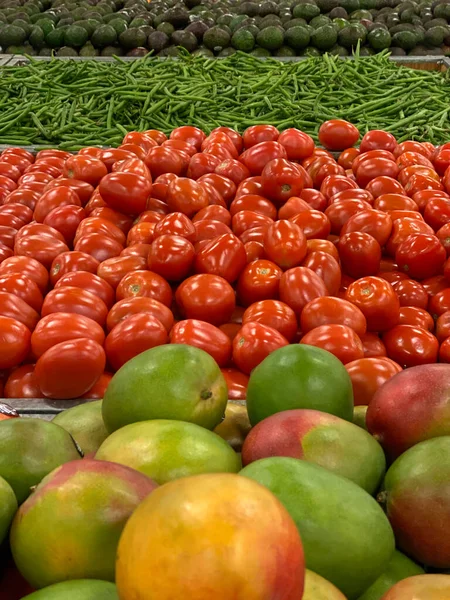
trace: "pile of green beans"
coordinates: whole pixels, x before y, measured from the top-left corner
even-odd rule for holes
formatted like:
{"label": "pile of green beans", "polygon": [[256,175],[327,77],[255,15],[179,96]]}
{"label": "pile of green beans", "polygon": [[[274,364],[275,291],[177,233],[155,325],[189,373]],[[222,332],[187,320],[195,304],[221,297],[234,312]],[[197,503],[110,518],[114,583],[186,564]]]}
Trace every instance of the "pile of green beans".
{"label": "pile of green beans", "polygon": [[117,59],[112,62],[61,60],[42,61],[30,58],[26,64],[0,67],[0,144],[41,145],[75,150],[87,145],[114,146],[120,144],[125,133],[132,130],[160,129],[166,133],[181,125],[195,125],[207,132],[220,125],[232,127],[239,131],[256,124],[273,124],[281,129],[296,127],[317,138],[318,128],[323,121],[334,118],[345,119],[355,124],[363,134],[370,129],[384,129],[394,134],[399,141],[410,139],[442,143],[450,140],[450,72],[420,71],[398,66],[384,53],[375,56],[345,60],[330,55],[293,62],[282,62],[272,59],[262,60],[240,52],[222,60],[213,60],[189,55],[163,60],[150,56],[132,61]]}

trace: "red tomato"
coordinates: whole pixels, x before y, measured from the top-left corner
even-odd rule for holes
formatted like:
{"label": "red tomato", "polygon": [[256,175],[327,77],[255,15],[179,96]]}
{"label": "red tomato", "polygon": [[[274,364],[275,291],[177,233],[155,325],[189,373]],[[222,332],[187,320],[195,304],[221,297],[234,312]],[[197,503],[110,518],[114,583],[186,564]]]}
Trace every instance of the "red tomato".
{"label": "red tomato", "polygon": [[347,363],[345,367],[352,381],[353,393],[355,406],[364,405],[368,405],[379,388],[387,381],[396,374],[402,371],[401,366],[389,358],[381,357],[379,358],[363,358]]}
{"label": "red tomato", "polygon": [[405,324],[420,327],[429,331],[434,331],[434,321],[430,314],[425,310],[421,308],[415,307],[400,307],[400,315],[399,324]]}
{"label": "red tomato", "polygon": [[250,305],[243,314],[242,324],[253,322],[261,323],[270,327],[276,330],[280,333],[291,343],[296,336],[298,327],[297,319],[294,311],[285,303],[275,300],[263,300]]}
{"label": "red tomato", "polygon": [[153,240],[154,236],[155,223],[152,223],[148,221],[140,221],[129,230],[127,237],[127,245],[131,245],[135,243],[146,243],[150,244]]}
{"label": "red tomato", "polygon": [[277,210],[274,204],[269,200],[257,194],[247,194],[240,196],[233,201],[230,206],[229,213],[233,216],[242,211],[250,211],[267,216],[272,219],[276,219],[277,215]]}
{"label": "red tomato", "polygon": [[147,260],[151,248],[151,244],[146,244],[138,243],[128,247],[122,250],[119,256],[138,256],[143,258]]}
{"label": "red tomato", "polygon": [[397,141],[393,135],[387,132],[380,130],[371,130],[364,135],[361,141],[360,145],[360,149],[361,153],[377,149],[383,149],[392,152],[396,149],[397,145]]}
{"label": "red tomato", "polygon": [[282,268],[287,269],[301,264],[306,255],[307,249],[307,243],[306,238],[302,230],[298,225],[286,220],[280,220],[269,226],[264,237],[264,250],[267,258]]}
{"label": "red tomato", "polygon": [[37,259],[44,267],[49,268],[56,257],[64,252],[68,252],[69,250],[68,246],[62,241],[52,237],[41,237],[37,235],[25,236],[15,242],[14,253],[18,256],[24,256]]}
{"label": "red tomato", "polygon": [[167,234],[170,235],[176,235],[184,237],[192,242],[196,241],[196,230],[190,219],[187,216],[180,212],[175,212],[166,216],[160,221],[156,225],[154,232],[154,239],[156,240],[159,236]]}
{"label": "red tomato", "polygon": [[77,287],[91,292],[101,299],[109,309],[114,304],[115,298],[115,292],[111,286],[97,275],[86,271],[74,271],[65,274],[56,283],[55,288],[59,288],[64,286]]}
{"label": "red tomato", "polygon": [[435,319],[442,314],[448,310],[450,310],[450,288],[447,283],[447,287],[438,292],[429,299],[428,310],[434,319]]}
{"label": "red tomato", "polygon": [[256,260],[245,267],[239,278],[237,286],[237,291],[240,301],[243,306],[248,306],[253,303],[262,300],[277,298],[282,271],[276,264],[268,260]]}
{"label": "red tomato", "polygon": [[243,137],[243,141],[245,148],[249,148],[263,142],[270,141],[275,141],[279,138],[280,134],[279,130],[275,127],[271,125],[255,125],[247,128],[244,132]]}
{"label": "red tomato", "polygon": [[150,171],[144,162],[145,153],[142,149],[138,149],[141,151],[138,154],[142,157],[140,158],[136,157],[117,162],[113,165],[112,172],[125,172],[139,175],[151,181],[151,175]]}
{"label": "red tomato", "polygon": [[0,214],[7,215],[12,215],[21,220],[25,225],[31,222],[33,218],[33,213],[31,209],[23,204],[17,203],[9,203],[9,201],[6,205],[0,206]]}
{"label": "red tomato", "polygon": [[37,312],[40,312],[43,301],[43,296],[36,282],[25,275],[21,275],[20,273],[7,273],[0,276],[0,291],[12,294],[23,300],[27,304]]}
{"label": "red tomato", "polygon": [[333,354],[344,364],[363,358],[364,352],[362,343],[355,331],[349,327],[339,324],[330,324],[328,325],[322,325],[311,330],[302,337],[300,343],[315,346],[323,349]]}
{"label": "red tomato", "polygon": [[367,324],[364,315],[357,306],[343,299],[329,296],[316,298],[309,302],[303,309],[300,322],[301,330],[305,334],[312,330],[323,325],[338,324],[344,325],[354,330],[357,335],[363,335],[366,331]]}
{"label": "red tomato", "polygon": [[86,393],[81,396],[82,399],[102,399],[105,395],[107,389],[112,378],[112,374],[104,372],[97,381]]}
{"label": "red tomato", "polygon": [[0,335],[2,342],[0,345],[0,369],[7,369],[16,367],[28,356],[30,349],[30,330],[23,323],[16,319],[5,315],[0,315]]}
{"label": "red tomato", "polygon": [[411,277],[417,279],[424,279],[439,274],[446,259],[446,252],[436,235],[419,234],[413,234],[401,242],[396,251],[395,259],[400,269],[404,271]]}
{"label": "red tomato", "polygon": [[273,223],[273,219],[265,215],[249,210],[241,210],[234,215],[232,219],[232,227],[233,233],[239,237],[248,229],[252,229],[256,227],[263,226],[267,227]]}
{"label": "red tomato", "polygon": [[253,262],[255,260],[264,259],[265,257],[264,248],[263,244],[256,241],[250,241],[244,244],[247,259],[247,263]]}
{"label": "red tomato", "polygon": [[326,239],[330,233],[331,225],[327,215],[317,210],[311,209],[300,212],[289,219],[294,224],[300,227],[307,240],[318,238],[321,239]]}
{"label": "red tomato", "polygon": [[352,277],[357,278],[369,275],[374,275],[379,271],[381,256],[381,247],[377,240],[369,234],[364,232],[353,231],[342,236],[339,241],[339,253],[343,270]]}
{"label": "red tomato", "polygon": [[154,179],[163,174],[172,173],[176,175],[181,175],[184,167],[183,160],[180,154],[174,149],[170,147],[163,147],[159,146],[151,149],[148,154],[145,160],[145,163],[150,170],[153,179]]}
{"label": "red tomato", "polygon": [[205,133],[197,127],[189,126],[182,126],[172,130],[170,136],[170,140],[178,140],[189,143],[197,148],[197,150],[200,149],[202,143],[206,137]]}
{"label": "red tomato", "polygon": [[220,194],[227,204],[227,205],[234,199],[236,192],[236,186],[232,180],[228,178],[218,174],[214,173],[210,173],[200,177],[198,180],[199,183],[208,183],[214,187]]}
{"label": "red tomato", "polygon": [[12,371],[7,380],[5,385],[4,392],[6,398],[39,398],[43,396],[37,384],[34,372],[35,364],[28,364],[16,368]]}
{"label": "red tomato", "polygon": [[366,187],[366,190],[370,192],[374,198],[376,198],[382,195],[391,193],[400,194],[404,194],[405,192],[403,186],[395,179],[391,177],[382,175],[375,178],[370,181]]}
{"label": "red tomato", "polygon": [[195,238],[196,242],[200,242],[204,240],[213,240],[220,236],[224,234],[228,234],[232,235],[231,229],[221,221],[207,220],[201,220],[194,223],[196,234]]}
{"label": "red tomato", "polygon": [[205,274],[199,274],[190,277],[180,284],[176,292],[176,302],[182,314],[188,319],[198,319],[203,320],[214,325],[220,325],[229,321],[235,307],[235,295],[232,287],[225,279],[217,275]]}
{"label": "red tomato", "polygon": [[449,363],[450,361],[450,338],[446,338],[442,343],[439,350],[439,362],[444,363]]}
{"label": "red tomato", "polygon": [[144,296],[152,298],[170,307],[172,302],[172,292],[170,286],[164,278],[151,271],[137,270],[128,273],[122,278],[116,289],[116,297],[118,301],[133,296]]}
{"label": "red tomato", "polygon": [[288,159],[294,161],[301,161],[312,155],[315,146],[312,138],[307,134],[295,128],[291,128],[283,131],[279,136],[277,141],[285,148]]}
{"label": "red tomato", "polygon": [[243,140],[241,135],[235,130],[228,127],[220,126],[212,130],[211,135],[220,132],[224,133],[230,138],[239,154],[243,151]]}
{"label": "red tomato", "polygon": [[220,163],[220,158],[212,154],[198,153],[193,155],[190,159],[188,168],[186,174],[190,179],[198,180],[202,176],[209,173],[213,173]]}
{"label": "red tomato", "polygon": [[[98,217],[111,222],[119,228],[125,234],[127,234],[133,225],[133,220],[129,217],[119,212],[109,208],[105,206],[105,207],[96,208],[91,212],[90,216],[94,217]],[[162,218],[161,215],[156,215],[160,218]]]}
{"label": "red tomato", "polygon": [[399,144],[393,151],[396,158],[405,152],[413,152],[420,153],[427,157],[429,157],[430,152],[424,145],[418,142],[412,141],[406,141]]}
{"label": "red tomato", "polygon": [[431,198],[427,203],[424,210],[424,218],[427,224],[431,226],[435,232],[448,223],[450,223],[450,199],[440,198]]}
{"label": "red tomato", "polygon": [[123,144],[135,144],[141,147],[147,151],[156,146],[158,142],[156,142],[153,138],[146,134],[140,132],[134,131],[125,135],[123,139]]}
{"label": "red tomato", "polygon": [[236,369],[230,368],[221,369],[221,371],[227,384],[228,392],[228,398],[231,400],[245,400],[248,383],[249,379],[248,375],[247,375]]}
{"label": "red tomato", "polygon": [[314,252],[323,252],[329,254],[339,262],[339,256],[337,248],[335,244],[328,240],[318,239],[308,239],[307,242],[307,256]]}
{"label": "red tomato", "polygon": [[386,250],[390,256],[395,256],[397,250],[401,243],[407,239],[411,234],[424,234],[433,235],[434,233],[431,227],[424,222],[417,219],[405,218],[398,220],[394,220],[391,235],[386,245]]}
{"label": "red tomato", "polygon": [[89,183],[93,186],[97,186],[100,181],[108,172],[107,168],[103,162],[97,158],[91,157],[84,155],[76,155],[74,156],[70,156],[65,163],[63,170],[63,176],[69,178],[85,181]]}
{"label": "red tomato", "polygon": [[[327,199],[317,190],[310,188],[304,188],[300,196],[300,199],[305,201],[309,206],[309,208],[321,211],[325,210],[328,204]],[[294,198],[292,198],[279,210],[279,218],[285,218],[287,217],[281,217],[280,213],[290,202]]]}
{"label": "red tomato", "polygon": [[103,329],[97,322],[90,318],[80,314],[71,314],[70,313],[53,313],[41,319],[33,332],[31,339],[31,347],[34,357],[38,358],[50,348],[62,342],[74,339],[83,338],[88,338],[93,340],[102,346],[105,339],[105,335]]}
{"label": "red tomato", "polygon": [[231,216],[229,211],[225,208],[221,206],[215,205],[209,205],[203,209],[198,212],[192,219],[192,224],[202,220],[209,220],[220,221],[229,227],[231,224]]}
{"label": "red tomato", "polygon": [[180,177],[170,183],[168,187],[166,201],[171,211],[176,212],[180,212],[190,217],[200,210],[208,205],[208,197],[203,187],[196,182],[190,179]]}
{"label": "red tomato", "polygon": [[352,283],[348,288],[345,295],[345,299],[353,303],[362,311],[366,318],[367,322],[367,327],[369,331],[385,331],[392,328],[398,323],[400,307],[399,301],[392,286],[386,281],[378,277],[367,276],[360,279]]}
{"label": "red tomato", "polygon": [[44,300],[41,313],[43,317],[53,313],[63,312],[80,314],[91,318],[102,326],[105,324],[108,311],[106,304],[99,298],[90,291],[73,286],[63,286],[55,289],[49,292]]}
{"label": "red tomato", "polygon": [[356,232],[368,234],[377,241],[380,246],[384,246],[387,242],[390,236],[392,229],[392,220],[389,214],[375,209],[368,209],[355,214],[346,222],[342,228],[340,233],[342,237],[350,233]]}
{"label": "red tomato", "polygon": [[384,344],[377,334],[371,332],[367,332],[360,336],[361,341],[363,345],[365,358],[376,358],[387,357],[387,352]]}
{"label": "red tomato", "polygon": [[320,188],[320,192],[324,195],[324,197],[328,200],[335,195],[343,191],[351,189],[357,189],[357,185],[356,182],[343,175],[328,175],[323,181]]}
{"label": "red tomato", "polygon": [[348,189],[337,193],[329,199],[328,205],[331,205],[338,201],[345,200],[365,200],[370,205],[373,203],[374,199],[371,193],[366,190],[357,188],[353,189]]}
{"label": "red tomato", "polygon": [[450,257],[450,223],[447,223],[447,224],[443,226],[436,232],[436,236],[446,251],[447,258],[449,255]]}
{"label": "red tomato", "polygon": [[56,239],[60,241],[64,240],[62,234],[56,230],[46,225],[34,222],[28,224],[21,227],[16,236],[15,242],[25,238],[32,236],[37,236],[43,239]]}
{"label": "red tomato", "polygon": [[228,336],[217,327],[207,322],[193,319],[188,319],[175,324],[170,333],[170,343],[181,344],[185,344],[199,348],[211,355],[220,367],[226,366],[230,361],[232,350],[232,345]]}
{"label": "red tomato", "polygon": [[152,243],[148,257],[148,268],[157,274],[171,281],[178,281],[186,277],[189,273],[193,264],[195,256],[195,250],[193,245],[186,238],[176,235],[161,235]]}
{"label": "red tomato", "polygon": [[0,162],[0,175],[6,177],[16,183],[20,183],[20,179],[22,178],[21,171],[15,165],[4,162]]}
{"label": "red tomato", "polygon": [[346,149],[341,152],[337,163],[345,169],[351,169],[353,162],[360,153],[359,149],[351,147]]}
{"label": "red tomato", "polygon": [[331,229],[331,233],[339,235],[346,222],[354,215],[364,210],[368,210],[372,208],[370,204],[366,201],[358,199],[344,199],[342,200],[338,200],[334,202],[326,209],[325,214],[330,221]]}
{"label": "red tomato", "polygon": [[446,311],[439,316],[436,322],[436,327],[435,334],[439,342],[441,343],[445,340],[450,337],[450,311]]}
{"label": "red tomato", "polygon": [[361,162],[356,171],[356,180],[359,186],[365,188],[372,180],[381,176],[387,176],[395,179],[398,175],[399,169],[396,163],[386,158],[379,157],[381,158],[375,158]]}
{"label": "red tomato", "polygon": [[108,259],[119,256],[123,249],[123,247],[120,243],[108,236],[101,233],[89,233],[78,238],[74,247],[75,250],[91,256],[98,262],[102,262]]}
{"label": "red tomato", "polygon": [[260,194],[262,187],[261,180],[261,176],[255,176],[253,177],[249,177],[245,180],[240,183],[237,188],[236,197],[246,194]]}
{"label": "red tomato", "polygon": [[434,335],[425,329],[411,325],[400,324],[388,331],[383,335],[383,340],[390,358],[405,368],[424,364],[435,363],[438,357],[439,344]]}
{"label": "red tomato", "polygon": [[244,231],[238,238],[245,244],[251,241],[255,241],[263,245],[264,241],[264,236],[268,228],[268,224],[256,227],[252,227]]}
{"label": "red tomato", "polygon": [[279,289],[280,300],[289,305],[295,312],[299,318],[302,311],[306,304],[315,298],[328,295],[328,290],[322,278],[309,268],[303,266],[301,267],[295,267],[283,273],[280,280]]}
{"label": "red tomato", "polygon": [[233,361],[240,370],[248,374],[272,352],[289,344],[288,340],[277,330],[258,322],[247,322],[241,329],[233,341]]}
{"label": "red tomato", "polygon": [[151,181],[143,176],[132,173],[118,172],[107,174],[102,180],[99,185],[99,189],[101,196],[108,206],[113,209],[126,214],[136,215],[144,211],[147,205],[147,200],[151,192]]}
{"label": "red tomato", "polygon": [[46,185],[45,191],[53,187],[60,187],[58,186],[68,187],[72,188],[77,194],[83,206],[88,202],[94,191],[94,188],[88,183],[83,181],[67,178],[61,177],[53,180]]}
{"label": "red tomato", "polygon": [[123,246],[126,244],[126,236],[120,228],[110,221],[99,217],[93,217],[91,216],[82,221],[77,230],[74,242],[77,243],[78,239],[90,233],[99,233],[110,237]]}
{"label": "red tomato", "polygon": [[8,227],[6,226],[0,225],[0,242],[4,245],[11,249],[14,249],[15,239],[17,234],[17,230],[12,227]]}
{"label": "red tomato", "polygon": [[[424,288],[428,294],[431,298],[441,291],[448,288],[449,282],[447,278],[443,275],[439,275],[432,277],[422,281],[421,283]],[[445,272],[445,264],[444,266],[444,274]]]}
{"label": "red tomato", "polygon": [[[300,197],[291,197],[278,211],[278,219],[290,219],[295,216],[302,212],[309,211],[313,208],[307,201]],[[311,190],[319,194],[321,193],[316,190]]]}
{"label": "red tomato", "polygon": [[44,396],[55,399],[62,399],[77,398],[89,390],[99,378],[104,370],[106,361],[104,349],[94,340],[86,338],[81,338],[60,343],[47,350],[37,361],[35,369],[35,375],[37,383]]}
{"label": "red tomato", "polygon": [[166,329],[161,322],[150,313],[132,314],[117,324],[108,335],[105,341],[105,351],[109,362],[115,371],[117,370],[132,358],[145,351],[154,347],[167,343],[168,338]]}
{"label": "red tomato", "polygon": [[0,276],[12,273],[21,274],[29,278],[37,284],[41,292],[45,293],[47,289],[49,278],[48,273],[44,266],[35,259],[19,256],[15,256],[6,259],[0,263]]}
{"label": "red tomato", "polygon": [[195,261],[195,271],[198,273],[207,273],[221,276],[230,283],[236,281],[247,264],[247,259],[243,243],[234,234],[224,234],[208,242],[197,254]]}
{"label": "red tomato", "polygon": [[154,317],[163,324],[167,332],[171,331],[174,321],[173,314],[169,308],[160,302],[152,298],[143,296],[133,296],[122,300],[116,303],[111,309],[107,318],[107,330],[110,331],[119,323],[126,319],[131,315],[148,313]]}
{"label": "red tomato", "polygon": [[99,266],[96,274],[106,281],[115,289],[116,289],[124,276],[129,273],[139,270],[145,269],[147,265],[147,260],[139,255],[131,255],[127,256],[121,256],[104,260]]}
{"label": "red tomato", "polygon": [[394,284],[394,289],[400,301],[400,306],[412,306],[424,309],[426,309],[428,304],[428,295],[424,287],[419,283],[410,279],[405,279]]}
{"label": "red tomato", "polygon": [[[279,143],[275,141],[262,141],[264,142],[257,143],[246,150],[240,157],[241,162],[249,169],[251,175],[261,175],[262,172],[265,166],[269,161],[280,158],[287,159],[287,153],[284,147]],[[252,193],[259,193],[257,192],[249,192]]]}
{"label": "red tomato", "polygon": [[43,223],[55,229],[61,233],[67,245],[71,246],[75,237],[77,229],[80,224],[86,217],[85,209],[79,206],[73,205],[66,205],[55,208],[45,216]]}
{"label": "red tomato", "polygon": [[96,273],[99,265],[100,264],[98,260],[86,253],[75,251],[69,251],[61,254],[53,260],[50,270],[50,283],[54,286],[61,277],[66,274],[73,271],[86,271],[92,273]]}
{"label": "red tomato", "polygon": [[335,151],[341,151],[355,145],[358,140],[360,135],[358,129],[353,125],[347,121],[334,119],[324,122],[319,129],[318,135],[320,143],[327,149]]}
{"label": "red tomato", "polygon": [[298,196],[301,192],[304,186],[304,180],[302,174],[295,164],[286,159],[280,158],[267,162],[262,171],[261,177],[262,191],[265,196],[278,204],[284,204],[291,196]]}
{"label": "red tomato", "polygon": [[[215,166],[214,171],[215,173],[226,177],[230,179],[237,186],[246,179],[250,177],[250,172],[247,167],[237,160],[231,158],[218,162],[220,163]],[[216,158],[211,155],[206,155],[202,154],[198,156],[203,156],[208,158],[216,160]],[[188,176],[191,176],[188,171]]]}
{"label": "red tomato", "polygon": [[334,257],[327,253],[319,251],[309,253],[304,261],[301,265],[315,272],[324,282],[329,295],[334,295],[338,293],[341,283],[341,269],[339,264]]}

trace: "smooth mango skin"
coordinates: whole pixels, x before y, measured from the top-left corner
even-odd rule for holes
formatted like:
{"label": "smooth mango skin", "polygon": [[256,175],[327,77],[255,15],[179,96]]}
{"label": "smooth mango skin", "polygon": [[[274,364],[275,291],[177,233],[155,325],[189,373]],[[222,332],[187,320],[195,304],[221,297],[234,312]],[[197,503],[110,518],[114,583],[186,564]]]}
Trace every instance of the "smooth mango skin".
{"label": "smooth mango skin", "polygon": [[305,588],[302,600],[347,600],[345,596],[332,584],[321,576],[307,569],[305,575]]}
{"label": "smooth mango skin", "polygon": [[234,474],[208,474],[178,479],[158,488],[137,508],[127,523],[121,538],[117,554],[116,581],[120,600],[301,600],[303,591],[304,579],[304,557],[301,541],[295,524],[284,507],[266,488],[247,478]]}
{"label": "smooth mango skin", "polygon": [[18,508],[17,500],[13,490],[6,480],[0,477],[0,545],[6,536],[13,518]]}
{"label": "smooth mango skin", "polygon": [[179,421],[159,420],[152,420],[132,424],[124,427],[110,435],[101,446],[96,455],[96,459],[114,462],[128,466],[147,475],[160,484],[182,477],[204,473],[223,472],[238,472],[241,467],[240,458],[228,444],[218,435],[196,424]]}
{"label": "smooth mango skin", "polygon": [[434,438],[417,444],[402,454],[391,466],[387,472],[383,486],[384,490],[379,496],[380,501],[385,502],[387,515],[395,532],[398,548],[420,563],[440,569],[450,569],[450,435]]}
{"label": "smooth mango skin", "polygon": [[313,409],[335,415],[352,422],[353,410],[353,390],[350,377],[342,363],[332,354],[322,349],[304,344],[290,344],[269,354],[251,373],[247,393],[247,406],[250,422],[254,425],[269,416],[278,412],[291,409]]}
{"label": "smooth mango skin", "polygon": [[56,416],[51,422],[58,425],[71,434],[81,448],[85,455],[91,454],[96,452],[103,441],[107,438],[109,434],[104,424],[102,416],[102,400],[88,402],[63,411]]}
{"label": "smooth mango skin", "polygon": [[214,432],[224,439],[236,452],[240,452],[246,437],[251,428],[248,416],[247,409],[245,404],[235,404],[228,402],[225,413],[225,418],[214,430]]}
{"label": "smooth mango skin", "polygon": [[395,550],[393,555],[384,573],[362,594],[358,600],[380,600],[384,594],[388,591],[398,582],[406,578],[417,575],[424,574],[424,570],[418,565],[399,551]]}
{"label": "smooth mango skin", "polygon": [[384,453],[380,445],[370,434],[353,424],[333,415],[314,410],[300,409],[280,412],[265,419],[256,425],[247,436],[242,451],[243,464],[246,465],[256,460],[273,456],[288,456],[314,463],[351,480],[371,494],[377,490],[385,474],[386,462]]}
{"label": "smooth mango skin", "polygon": [[0,474],[12,487],[16,495],[19,505],[29,496],[32,487],[40,483],[45,476],[59,466],[67,462],[82,458],[71,436],[61,427],[45,420],[26,418],[18,418],[0,421]]}
{"label": "smooth mango skin", "polygon": [[138,355],[123,365],[111,379],[103,400],[102,411],[105,424],[110,433],[131,423],[153,419],[167,419],[191,422],[211,430],[220,423],[224,415],[228,399],[228,391],[225,379],[214,359],[201,349],[183,344],[167,344],[153,348]]}
{"label": "smooth mango skin", "polygon": [[97,580],[84,580],[66,581],[49,586],[26,596],[23,600],[119,600],[115,584],[109,582]]}
{"label": "smooth mango skin", "polygon": [[296,523],[303,542],[307,568],[317,573],[335,585],[351,600],[355,600],[386,569],[395,547],[394,536],[388,520],[375,499],[354,483],[311,463],[293,458],[275,457],[256,461],[243,469],[240,474],[255,480],[269,488],[285,506]]}
{"label": "smooth mango skin", "polygon": [[367,431],[368,431],[366,421],[366,415],[368,408],[369,407],[364,405],[360,405],[354,407],[353,423],[358,426]]}
{"label": "smooth mango skin", "polygon": [[11,528],[10,545],[15,564],[22,575],[33,588],[38,589],[66,580],[81,579],[96,579],[114,581],[115,555],[120,536],[126,521],[141,501],[155,489],[156,484],[144,475],[120,465],[87,459],[65,464],[48,475],[20,508],[15,517]]}
{"label": "smooth mango skin", "polygon": [[402,580],[389,590],[382,598],[382,600],[448,600],[450,597],[450,575],[435,575],[427,574],[412,577]]}

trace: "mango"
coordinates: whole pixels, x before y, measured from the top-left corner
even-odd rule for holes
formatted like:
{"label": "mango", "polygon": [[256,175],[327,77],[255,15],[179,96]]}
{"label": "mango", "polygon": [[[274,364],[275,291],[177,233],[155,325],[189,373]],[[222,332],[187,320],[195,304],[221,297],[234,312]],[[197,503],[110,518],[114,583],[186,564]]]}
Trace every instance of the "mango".
{"label": "mango", "polygon": [[346,600],[345,596],[331,583],[319,575],[307,569],[306,568],[305,581],[305,588],[302,600]]}
{"label": "mango", "polygon": [[387,592],[382,598],[382,600],[448,600],[450,597],[450,575],[435,575],[427,574],[425,575],[420,575],[408,578],[398,583]]}
{"label": "mango", "polygon": [[102,416],[102,400],[91,402],[87,402],[63,411],[56,416],[52,421],[67,431],[76,441],[85,455],[88,455],[96,452],[103,441],[107,438],[109,434],[104,424]]}
{"label": "mango", "polygon": [[113,583],[99,580],[85,580],[66,581],[52,585],[26,596],[23,600],[119,600],[116,587]]}
{"label": "mango", "polygon": [[6,480],[0,477],[0,545],[6,536],[13,518],[18,508],[17,500],[13,490]]}

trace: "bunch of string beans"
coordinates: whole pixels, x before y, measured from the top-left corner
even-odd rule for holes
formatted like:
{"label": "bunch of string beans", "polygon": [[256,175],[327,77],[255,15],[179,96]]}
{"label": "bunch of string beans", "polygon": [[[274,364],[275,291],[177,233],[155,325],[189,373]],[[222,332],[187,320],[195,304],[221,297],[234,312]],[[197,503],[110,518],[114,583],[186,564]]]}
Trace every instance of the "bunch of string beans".
{"label": "bunch of string beans", "polygon": [[263,60],[243,53],[237,53],[220,61],[186,54],[175,60],[163,60],[150,56],[132,61],[117,59],[112,62],[61,60],[42,61],[29,57],[24,65],[0,67],[0,144],[43,145],[75,150],[86,145],[114,146],[120,144],[123,134],[132,130],[160,129],[166,133],[181,125],[194,125],[207,132],[220,125],[232,127],[239,131],[256,124],[272,124],[282,129],[296,126],[317,139],[318,128],[324,120],[342,118],[354,123],[363,133],[370,129],[386,129],[400,140],[411,139],[441,143],[450,140],[450,74],[437,71],[420,71],[398,66],[389,59],[387,53],[352,60],[326,55],[297,62],[282,62],[272,59]]}

